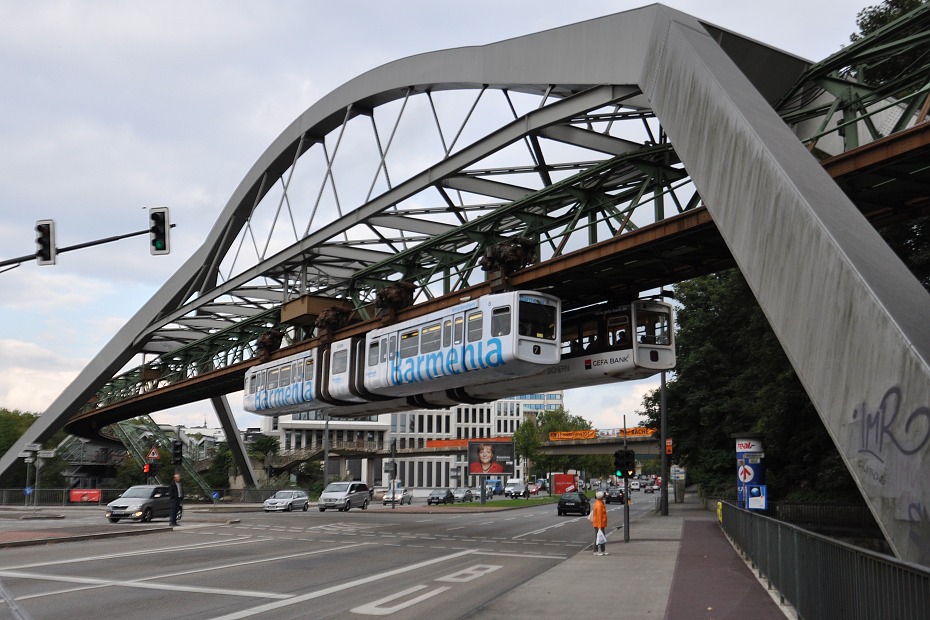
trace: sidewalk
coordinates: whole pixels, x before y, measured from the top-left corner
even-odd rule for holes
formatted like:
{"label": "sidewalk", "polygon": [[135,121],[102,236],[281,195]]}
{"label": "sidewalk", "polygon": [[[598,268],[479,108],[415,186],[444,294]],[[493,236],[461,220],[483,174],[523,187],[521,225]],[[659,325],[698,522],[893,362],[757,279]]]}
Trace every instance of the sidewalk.
{"label": "sidewalk", "polygon": [[[714,512],[704,509],[695,493],[688,493],[684,503],[669,503],[669,516],[652,515],[631,522],[629,542],[624,542],[621,511],[611,511],[608,532],[607,556],[594,556],[591,547],[475,611],[474,617],[507,618],[511,620],[585,616],[628,619],[705,620],[782,620],[795,617],[780,608],[727,540],[717,522]],[[118,533],[110,524],[64,526],[39,515],[32,518],[27,513],[16,511],[5,518],[30,518],[30,527],[16,530],[0,529],[0,547],[42,544],[57,541],[144,534],[171,529],[166,523],[135,524]],[[261,509],[257,506],[230,507],[226,510]],[[205,509],[221,520],[223,510]],[[422,511],[428,507],[405,507],[404,512]]]}
{"label": "sidewalk", "polygon": [[790,609],[783,610],[760,583],[729,542],[718,524],[714,513],[703,508],[694,493],[686,495],[684,503],[669,503],[669,516],[655,515],[631,522],[629,542],[624,542],[622,519],[609,512],[607,556],[593,556],[593,546],[482,608],[474,617],[543,618],[599,617],[630,619],[663,618],[667,620],[780,620],[795,617]]}

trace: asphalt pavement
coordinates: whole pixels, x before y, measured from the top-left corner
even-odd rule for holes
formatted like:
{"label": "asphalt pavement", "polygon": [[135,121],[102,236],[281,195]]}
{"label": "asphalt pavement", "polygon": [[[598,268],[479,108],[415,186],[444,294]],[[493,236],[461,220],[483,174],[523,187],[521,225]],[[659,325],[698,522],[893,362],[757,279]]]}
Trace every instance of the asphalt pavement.
{"label": "asphalt pavement", "polygon": [[[520,619],[595,617],[632,619],[663,618],[667,620],[745,620],[779,620],[796,617],[790,608],[779,605],[771,592],[761,583],[727,539],[717,521],[715,511],[705,509],[694,493],[686,493],[683,503],[675,503],[670,496],[668,516],[654,514],[631,520],[628,542],[617,510],[609,512],[607,556],[594,555],[594,528],[589,547],[551,569],[481,607],[472,617]],[[53,509],[44,509],[38,513],[20,509],[0,507],[0,548],[85,539],[146,534],[170,529],[167,523],[155,522],[118,529],[102,520],[100,524],[80,523],[64,518]],[[235,512],[261,507],[227,506],[220,510],[203,510],[198,520],[235,521]],[[419,511],[421,507],[403,507],[402,511]]]}

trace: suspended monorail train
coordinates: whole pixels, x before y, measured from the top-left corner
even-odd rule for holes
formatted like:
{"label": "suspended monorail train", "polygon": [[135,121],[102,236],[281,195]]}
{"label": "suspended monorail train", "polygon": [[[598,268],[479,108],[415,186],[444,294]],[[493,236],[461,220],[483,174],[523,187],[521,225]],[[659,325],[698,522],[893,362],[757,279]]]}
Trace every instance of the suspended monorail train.
{"label": "suspended monorail train", "polygon": [[601,304],[560,314],[559,299],[535,292],[521,291],[489,295],[422,317],[375,330],[251,368],[244,379],[244,410],[271,416],[335,407],[340,415],[369,415],[411,409],[450,407],[457,404],[487,402],[514,395],[536,393],[645,378],[675,367],[674,321],[673,306],[663,301],[641,300],[619,304]]}
{"label": "suspended monorail train", "polygon": [[415,396],[429,392],[452,390],[477,382],[498,380],[528,375],[559,361],[561,340],[559,328],[560,300],[550,295],[529,291],[514,291],[465,300],[447,309],[371,331],[364,335],[340,340],[291,356],[253,367],[246,374],[244,389],[244,410],[255,413],[274,415],[334,406],[343,408],[340,413],[366,414],[415,404]]}

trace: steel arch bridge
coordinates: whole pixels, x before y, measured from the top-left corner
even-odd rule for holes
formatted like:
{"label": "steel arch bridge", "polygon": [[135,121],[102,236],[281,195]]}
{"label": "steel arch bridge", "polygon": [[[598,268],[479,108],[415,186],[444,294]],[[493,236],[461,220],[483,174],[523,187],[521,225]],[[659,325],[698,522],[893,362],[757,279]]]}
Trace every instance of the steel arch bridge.
{"label": "steel arch bridge", "polygon": [[[916,152],[926,152],[927,85],[930,11],[928,6],[816,65],[660,5],[652,6],[479,47],[444,50],[398,60],[356,77],[311,106],[276,138],[246,174],[198,250],[111,340],[0,462],[3,472],[27,443],[44,440],[61,426],[93,434],[113,420],[102,414],[120,402],[181,387],[196,396],[198,379],[252,363],[260,334],[281,326],[281,305],[313,297],[352,308],[360,319],[373,319],[376,294],[390,284],[411,283],[421,305],[487,282],[480,260],[490,246],[517,237],[531,239],[539,266],[695,213],[710,213],[727,259],[696,244],[666,247],[648,263],[626,267],[635,277],[623,279],[615,262],[602,281],[559,290],[569,307],[623,297],[735,263],[746,278],[898,555],[918,562],[930,559],[930,479],[924,473],[930,457],[930,327],[923,318],[929,297],[859,211],[905,218],[926,200],[927,171],[904,151],[894,153],[895,173],[877,180],[863,173],[845,187],[853,203],[817,162],[887,137],[916,131]],[[916,49],[918,61],[892,84],[870,87],[855,81],[859,70]],[[209,395],[230,438],[237,437],[225,394],[238,389],[232,380]],[[286,327],[284,347],[307,336],[301,327]]]}

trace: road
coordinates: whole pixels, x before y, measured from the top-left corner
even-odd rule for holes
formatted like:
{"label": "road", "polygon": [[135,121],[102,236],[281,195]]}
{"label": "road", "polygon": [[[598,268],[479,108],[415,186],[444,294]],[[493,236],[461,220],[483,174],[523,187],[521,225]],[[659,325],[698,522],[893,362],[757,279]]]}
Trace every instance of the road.
{"label": "road", "polygon": [[[447,507],[427,509],[420,498],[412,510],[373,506],[367,510],[277,513],[245,512],[225,515],[226,521],[189,509],[180,528],[144,535],[4,549],[0,561],[0,583],[21,609],[35,619],[108,617],[143,617],[147,619],[339,618],[368,616],[466,618],[480,615],[481,606],[589,547],[593,530],[585,517],[557,516],[555,505],[530,502],[527,508],[483,512]],[[631,509],[631,532],[636,532],[635,520],[654,507],[654,496],[634,494]],[[611,531],[623,524],[622,505],[608,505]],[[67,519],[90,520],[103,519],[101,511],[83,511]],[[136,523],[112,524],[119,529],[139,527]],[[619,530],[610,539],[623,540]]]}

